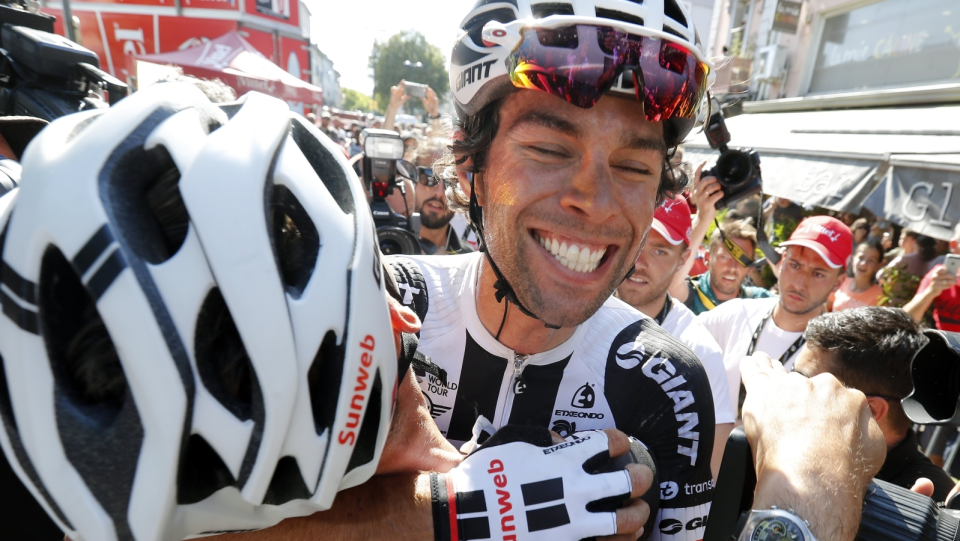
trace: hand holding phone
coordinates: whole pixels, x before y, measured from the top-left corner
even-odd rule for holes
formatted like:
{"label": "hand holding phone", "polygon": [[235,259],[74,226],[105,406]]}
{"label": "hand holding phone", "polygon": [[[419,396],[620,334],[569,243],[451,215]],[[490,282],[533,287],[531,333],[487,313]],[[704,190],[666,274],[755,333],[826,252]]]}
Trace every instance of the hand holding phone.
{"label": "hand holding phone", "polygon": [[405,82],[404,87],[404,93],[410,96],[422,99],[426,96],[426,91],[427,85],[423,84],[416,83],[410,82]]}
{"label": "hand holding phone", "polygon": [[960,255],[952,254],[946,254],[944,264],[948,272],[953,275],[956,276],[960,270]]}

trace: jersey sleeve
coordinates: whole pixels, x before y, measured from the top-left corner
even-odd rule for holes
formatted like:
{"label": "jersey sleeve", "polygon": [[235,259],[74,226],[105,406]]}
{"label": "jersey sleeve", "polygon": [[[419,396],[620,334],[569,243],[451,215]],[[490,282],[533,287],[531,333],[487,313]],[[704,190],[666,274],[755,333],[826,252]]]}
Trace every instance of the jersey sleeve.
{"label": "jersey sleeve", "polygon": [[604,391],[618,427],[643,442],[657,460],[660,480],[660,509],[651,537],[652,541],[697,541],[702,539],[714,489],[710,463],[714,438],[715,418],[712,391],[707,373],[695,355],[681,343],[648,318],[631,324],[617,335],[608,351]]}

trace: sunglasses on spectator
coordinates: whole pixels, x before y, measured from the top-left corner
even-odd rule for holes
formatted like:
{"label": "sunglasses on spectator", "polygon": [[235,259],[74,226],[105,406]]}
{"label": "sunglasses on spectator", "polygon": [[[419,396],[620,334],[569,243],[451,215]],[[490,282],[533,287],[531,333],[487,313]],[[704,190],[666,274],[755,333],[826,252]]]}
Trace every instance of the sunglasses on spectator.
{"label": "sunglasses on spectator", "polygon": [[432,167],[417,166],[418,176],[418,183],[428,187],[433,187],[439,184],[439,180],[434,174]]}

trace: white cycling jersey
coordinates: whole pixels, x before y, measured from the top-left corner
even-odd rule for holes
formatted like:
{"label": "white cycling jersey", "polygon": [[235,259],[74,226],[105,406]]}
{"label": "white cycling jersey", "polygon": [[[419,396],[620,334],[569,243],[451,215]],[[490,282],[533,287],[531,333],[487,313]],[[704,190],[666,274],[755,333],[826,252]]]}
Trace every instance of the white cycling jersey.
{"label": "white cycling jersey", "polygon": [[476,311],[476,285],[482,253],[451,256],[389,257],[405,304],[415,310],[423,321],[418,349],[447,372],[446,386],[433,375],[421,374],[421,387],[438,427],[456,447],[471,439],[474,424],[481,414],[498,427],[508,424],[545,426],[565,436],[577,431],[615,427],[642,441],[657,460],[661,491],[660,511],[650,539],[668,541],[701,541],[714,489],[710,466],[715,423],[710,381],[697,357],[648,317],[619,300],[611,298],[566,341],[552,350],[528,356],[519,355],[496,340],[483,326]]}

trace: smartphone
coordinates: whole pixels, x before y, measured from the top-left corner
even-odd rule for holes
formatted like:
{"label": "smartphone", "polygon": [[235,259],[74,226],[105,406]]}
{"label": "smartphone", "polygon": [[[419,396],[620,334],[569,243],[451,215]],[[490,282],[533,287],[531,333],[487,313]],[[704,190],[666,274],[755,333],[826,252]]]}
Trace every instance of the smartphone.
{"label": "smartphone", "polygon": [[945,255],[945,266],[948,272],[956,276],[960,270],[960,255],[950,254]]}
{"label": "smartphone", "polygon": [[410,82],[404,82],[404,93],[407,95],[418,98],[425,98],[427,85],[423,84],[416,83]]}

